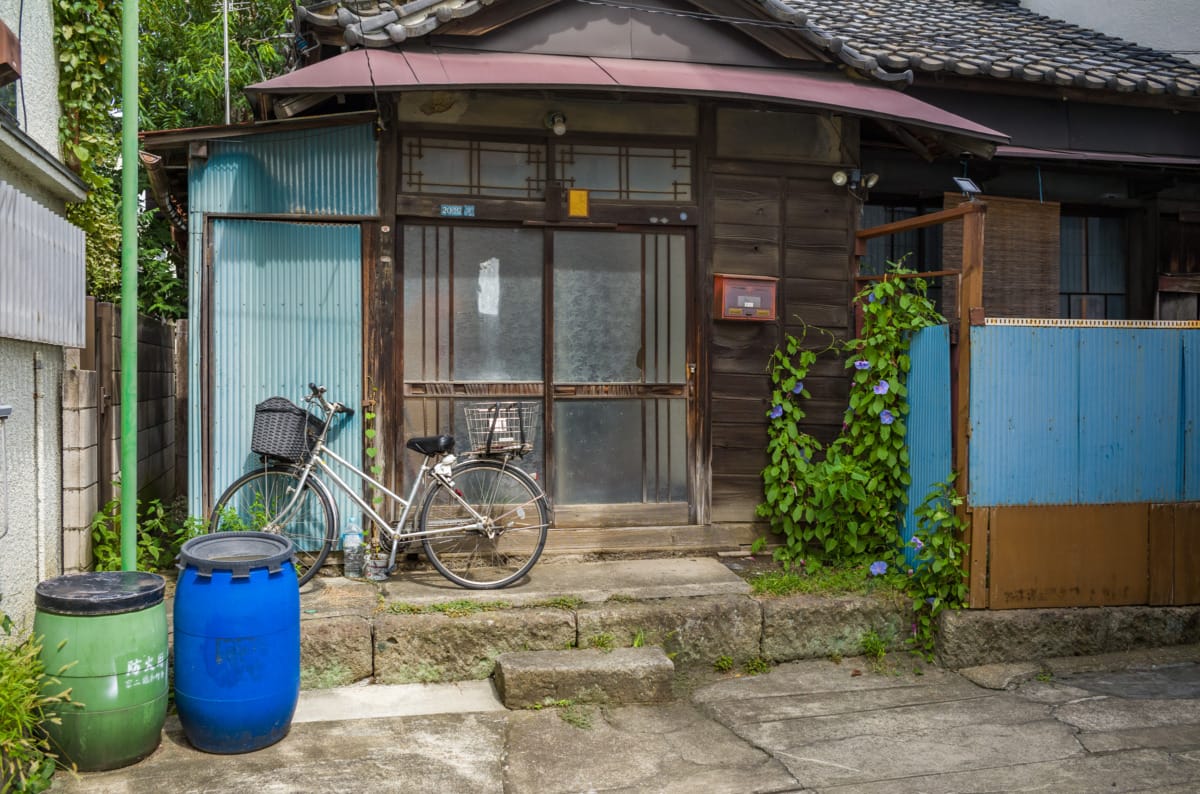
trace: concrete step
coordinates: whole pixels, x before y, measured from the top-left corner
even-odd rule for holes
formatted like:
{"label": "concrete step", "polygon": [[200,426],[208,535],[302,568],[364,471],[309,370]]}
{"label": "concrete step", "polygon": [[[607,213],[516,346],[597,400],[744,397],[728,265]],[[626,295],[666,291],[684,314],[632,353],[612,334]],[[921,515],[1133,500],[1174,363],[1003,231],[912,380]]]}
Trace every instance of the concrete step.
{"label": "concrete step", "polygon": [[527,651],[501,654],[497,659],[494,679],[501,702],[509,708],[526,708],[558,702],[626,704],[664,702],[671,700],[674,665],[660,647],[630,647],[608,651],[588,649],[583,650]]}

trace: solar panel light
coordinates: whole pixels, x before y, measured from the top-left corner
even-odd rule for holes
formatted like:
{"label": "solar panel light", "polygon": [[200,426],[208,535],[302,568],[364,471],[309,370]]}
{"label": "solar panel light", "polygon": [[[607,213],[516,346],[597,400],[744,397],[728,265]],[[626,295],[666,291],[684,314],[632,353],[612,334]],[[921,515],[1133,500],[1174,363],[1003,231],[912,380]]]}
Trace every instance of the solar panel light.
{"label": "solar panel light", "polygon": [[963,194],[972,198],[976,195],[983,193],[981,189],[974,181],[967,177],[951,177]]}

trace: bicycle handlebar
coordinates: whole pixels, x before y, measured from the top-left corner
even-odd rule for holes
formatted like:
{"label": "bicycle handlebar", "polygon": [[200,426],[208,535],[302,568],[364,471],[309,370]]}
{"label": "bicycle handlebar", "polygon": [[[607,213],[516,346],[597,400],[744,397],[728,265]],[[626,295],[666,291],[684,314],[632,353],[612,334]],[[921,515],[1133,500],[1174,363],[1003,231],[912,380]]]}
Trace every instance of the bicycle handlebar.
{"label": "bicycle handlebar", "polygon": [[352,408],[336,402],[331,403],[324,399],[324,395],[326,388],[310,381],[309,386],[312,394],[310,398],[319,402],[324,409],[333,413],[343,413],[347,415],[347,418],[353,417],[355,412]]}

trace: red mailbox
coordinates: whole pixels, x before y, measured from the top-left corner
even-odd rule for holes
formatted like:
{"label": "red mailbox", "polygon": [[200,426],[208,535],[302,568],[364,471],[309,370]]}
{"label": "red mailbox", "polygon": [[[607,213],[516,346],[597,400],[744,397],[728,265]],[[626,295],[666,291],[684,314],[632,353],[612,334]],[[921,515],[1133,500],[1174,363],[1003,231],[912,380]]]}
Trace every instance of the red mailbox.
{"label": "red mailbox", "polygon": [[773,277],[715,274],[715,311],[716,319],[749,321],[774,321],[776,317],[776,292],[778,279]]}

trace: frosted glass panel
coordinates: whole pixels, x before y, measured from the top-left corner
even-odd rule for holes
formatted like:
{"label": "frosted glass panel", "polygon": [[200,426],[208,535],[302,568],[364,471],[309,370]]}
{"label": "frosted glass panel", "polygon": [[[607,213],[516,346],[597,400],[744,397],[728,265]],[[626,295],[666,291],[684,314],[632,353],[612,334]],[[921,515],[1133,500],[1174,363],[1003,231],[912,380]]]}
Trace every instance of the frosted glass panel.
{"label": "frosted glass panel", "polygon": [[542,376],[543,261],[541,232],[528,229],[456,228],[453,233],[454,287],[453,309],[454,323],[454,360],[452,378],[457,381],[517,381],[540,380]]}
{"label": "frosted glass panel", "polygon": [[544,194],[546,151],[543,145],[414,137],[406,139],[403,144],[402,190],[415,193],[433,193],[528,198],[540,198]]}
{"label": "frosted glass panel", "polygon": [[558,177],[570,187],[588,189],[595,199],[658,201],[689,201],[692,197],[691,185],[692,179],[691,153],[689,149],[558,144],[556,148],[556,164]]}
{"label": "frosted glass panel", "polygon": [[642,378],[642,248],[640,235],[621,233],[557,232],[554,237],[554,372],[556,382],[640,382]]}
{"label": "frosted glass panel", "polygon": [[450,313],[444,309],[448,298],[449,276],[450,228],[426,226],[405,226],[403,230],[404,260],[404,359],[405,379],[413,381],[448,380],[450,375]]}
{"label": "frosted glass panel", "polygon": [[564,504],[636,503],[643,501],[642,450],[636,440],[642,437],[642,402],[637,400],[559,402],[555,408],[555,500]]}

